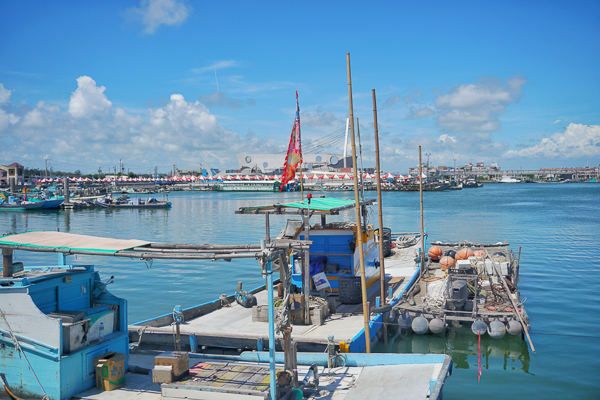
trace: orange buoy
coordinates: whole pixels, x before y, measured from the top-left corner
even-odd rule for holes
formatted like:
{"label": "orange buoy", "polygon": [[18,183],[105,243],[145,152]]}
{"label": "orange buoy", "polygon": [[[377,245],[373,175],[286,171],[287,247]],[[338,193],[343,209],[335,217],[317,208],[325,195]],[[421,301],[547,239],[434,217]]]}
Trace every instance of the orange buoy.
{"label": "orange buoy", "polygon": [[452,257],[448,256],[443,256],[445,257],[442,257],[439,263],[442,269],[442,270],[447,271],[448,269],[448,267],[452,267],[455,265],[455,261]]}
{"label": "orange buoy", "polygon": [[460,260],[466,260],[470,257],[474,255],[474,253],[471,249],[467,248],[463,248],[457,252],[455,258],[457,261]]}
{"label": "orange buoy", "polygon": [[440,248],[436,246],[432,246],[428,251],[428,255],[432,261],[438,261],[441,257],[443,253],[441,249],[442,248]]}
{"label": "orange buoy", "polygon": [[479,257],[484,256],[485,258],[486,252],[485,254],[485,250],[477,250],[473,252],[473,255]]}

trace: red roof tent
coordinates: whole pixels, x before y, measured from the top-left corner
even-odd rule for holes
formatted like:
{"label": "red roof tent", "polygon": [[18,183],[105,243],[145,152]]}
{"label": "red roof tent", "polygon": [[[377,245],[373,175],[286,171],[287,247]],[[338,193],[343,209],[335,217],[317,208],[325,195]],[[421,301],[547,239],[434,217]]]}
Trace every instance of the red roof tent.
{"label": "red roof tent", "polygon": [[19,167],[24,168],[24,166],[19,164],[15,162],[16,163],[13,163],[7,166],[8,167]]}

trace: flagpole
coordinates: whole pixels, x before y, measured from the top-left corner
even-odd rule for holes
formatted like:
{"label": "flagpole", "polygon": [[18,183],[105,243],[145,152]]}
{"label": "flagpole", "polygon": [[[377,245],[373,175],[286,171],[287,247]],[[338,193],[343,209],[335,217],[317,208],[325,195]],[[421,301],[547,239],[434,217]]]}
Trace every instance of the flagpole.
{"label": "flagpole", "polygon": [[357,226],[356,239],[359,254],[361,279],[362,299],[365,335],[365,347],[366,353],[370,353],[370,342],[369,315],[367,303],[367,291],[365,273],[363,246],[363,235],[361,223],[361,209],[359,195],[358,191],[357,162],[354,129],[353,104],[351,79],[350,54],[346,52],[347,60],[348,92],[349,94],[349,114],[352,145],[352,154],[354,177],[354,189],[356,208]]}
{"label": "flagpole", "polygon": [[302,163],[300,162],[299,166],[300,176],[301,194],[301,200],[302,202],[304,198],[303,195],[303,186],[302,169]]}

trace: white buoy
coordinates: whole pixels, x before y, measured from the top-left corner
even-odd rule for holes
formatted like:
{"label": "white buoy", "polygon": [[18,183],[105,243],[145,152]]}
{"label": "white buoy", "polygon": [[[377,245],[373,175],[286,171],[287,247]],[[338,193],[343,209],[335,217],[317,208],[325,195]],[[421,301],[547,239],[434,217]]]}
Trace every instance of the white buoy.
{"label": "white buoy", "polygon": [[398,323],[399,327],[403,329],[407,329],[411,327],[412,322],[412,318],[407,314],[399,314],[398,319]]}
{"label": "white buoy", "polygon": [[427,319],[421,316],[415,318],[412,322],[412,328],[414,332],[420,335],[427,333],[428,329],[428,323]]}
{"label": "white buoy", "polygon": [[522,326],[519,321],[514,320],[510,320],[507,324],[507,325],[506,329],[509,334],[513,336],[516,336],[522,333]]}
{"label": "white buoy", "polygon": [[503,322],[495,320],[490,323],[487,331],[490,336],[495,339],[500,339],[505,336],[506,330],[506,328]]}
{"label": "white buoy", "polygon": [[480,334],[482,335],[486,333],[487,329],[487,328],[486,324],[482,321],[474,321],[471,328],[473,333],[476,335]]}
{"label": "white buoy", "polygon": [[431,333],[437,334],[443,332],[445,329],[445,325],[443,321],[437,318],[433,318],[429,323],[429,329],[433,332]]}

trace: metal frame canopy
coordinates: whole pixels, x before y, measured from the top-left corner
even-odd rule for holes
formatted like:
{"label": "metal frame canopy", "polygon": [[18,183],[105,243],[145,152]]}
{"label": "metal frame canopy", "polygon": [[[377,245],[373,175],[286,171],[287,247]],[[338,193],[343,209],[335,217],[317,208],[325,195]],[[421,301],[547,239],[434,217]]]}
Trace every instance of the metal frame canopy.
{"label": "metal frame canopy", "polygon": [[[61,253],[67,255],[71,254],[125,257],[141,259],[201,259],[216,260],[221,259],[230,260],[236,258],[259,258],[263,256],[263,249],[260,244],[235,244],[225,245],[158,243],[139,240],[129,240],[108,238],[51,231],[38,231],[7,235],[0,238],[0,249]],[[308,248],[311,242],[298,240],[277,240],[266,245],[266,249],[293,249],[302,250]]]}
{"label": "metal frame canopy", "polygon": [[[309,205],[307,200],[297,202],[264,206],[250,207],[241,207],[234,213],[239,214],[303,214],[305,210],[310,210],[311,213],[316,213],[334,215],[338,215],[340,211],[356,208],[355,200],[340,199],[328,197],[321,197],[319,198],[312,198]],[[369,199],[360,202],[360,206],[366,206],[375,203],[376,199]]]}

